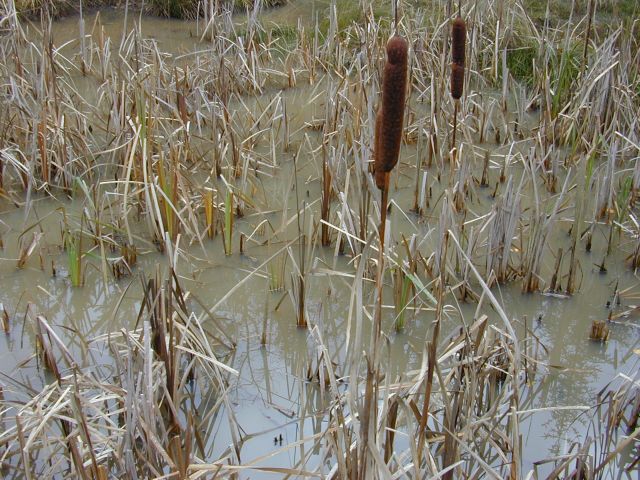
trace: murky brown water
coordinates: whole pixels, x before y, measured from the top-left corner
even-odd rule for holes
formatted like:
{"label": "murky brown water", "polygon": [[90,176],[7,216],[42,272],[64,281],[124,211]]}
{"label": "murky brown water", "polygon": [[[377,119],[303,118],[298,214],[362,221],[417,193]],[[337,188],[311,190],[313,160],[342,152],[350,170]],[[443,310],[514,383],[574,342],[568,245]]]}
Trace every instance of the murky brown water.
{"label": "murky brown water", "polygon": [[[599,274],[596,266],[606,245],[608,229],[596,229],[592,255],[581,251],[582,279],[579,292],[570,298],[520,293],[520,282],[493,289],[509,316],[521,326],[524,318],[548,348],[548,375],[539,378],[540,392],[531,408],[551,406],[577,407],[532,414],[520,427],[525,441],[525,470],[549,453],[561,453],[568,443],[589,430],[581,407],[593,405],[596,394],[620,372],[635,376],[640,345],[637,319],[632,317],[612,326],[610,341],[599,345],[587,339],[591,321],[608,317],[606,306],[616,284],[624,294],[619,310],[640,302],[637,277],[625,266],[623,250],[609,257],[607,274]],[[107,351],[85,349],[82,342],[102,334],[132,327],[140,306],[141,282],[136,276],[117,281],[110,276],[105,281],[100,268],[101,251],[96,247],[87,256],[85,287],[71,287],[61,243],[62,208],[77,218],[82,201],[52,200],[34,195],[28,212],[0,199],[0,230],[4,245],[0,260],[0,300],[11,315],[11,333],[0,337],[0,374],[22,380],[37,387],[39,381],[33,360],[34,342],[21,317],[30,302],[65,334],[66,341],[87,362],[110,363]],[[313,346],[305,330],[296,328],[293,308],[288,299],[280,303],[284,292],[269,292],[265,273],[253,276],[215,310],[230,333],[238,339],[238,348],[227,361],[240,375],[233,383],[230,397],[241,427],[250,436],[242,448],[242,459],[249,462],[280,450],[272,439],[282,434],[285,446],[322,430],[323,417],[313,413],[322,410],[323,401],[316,384],[306,382],[304,369]],[[178,263],[183,286],[210,308],[281,245],[261,246],[250,241],[244,255],[224,256],[221,237],[201,244],[182,244],[184,257]],[[320,275],[323,265],[351,274],[350,256],[333,257],[333,248],[316,250],[309,290],[309,312],[339,366],[345,350],[345,331],[350,299],[350,280],[336,275]],[[391,314],[385,324],[391,347],[389,374],[401,378],[418,367],[433,315],[427,311],[408,318],[404,332],[394,333]],[[282,205],[296,206],[293,194],[283,192],[292,175],[291,154],[271,178],[265,176],[253,199],[259,211],[276,211],[269,214],[250,214],[237,222],[238,231],[250,234],[264,218],[279,226]],[[192,23],[144,17],[141,32],[156,41],[159,50],[174,56],[179,64],[187,53],[207,48],[198,38],[198,27]],[[324,108],[308,102],[330,82],[326,80],[312,87],[300,86],[282,93],[298,125],[314,121]],[[391,219],[394,231],[433,237],[440,209],[434,207],[423,219],[392,208]],[[416,153],[415,146],[407,146],[402,155],[403,166],[398,189],[392,192],[392,201],[407,213],[412,203],[412,171]],[[298,173],[298,190],[309,203],[320,198],[320,174],[316,163],[303,164]],[[57,46],[69,42],[66,50],[76,48],[78,18],[69,18],[54,23],[54,39]],[[259,461],[264,466],[293,466],[310,453],[308,443]],[[16,269],[20,236],[30,237],[34,232],[42,232],[38,255],[33,255],[24,269]],[[309,7],[316,2],[293,2],[293,6],[265,13],[267,21],[280,22],[304,14],[306,23],[310,21]],[[167,268],[168,260],[149,245],[141,252],[136,274]],[[116,42],[122,36],[124,21],[122,11],[108,10],[99,14],[106,33]],[[232,442],[224,422],[216,419],[212,456],[220,454]],[[552,246],[569,248],[569,223],[560,220]],[[474,211],[489,211],[490,189],[479,189]],[[455,331],[462,318],[450,307],[444,336]],[[268,347],[259,346],[265,312],[268,316]],[[461,304],[460,309],[467,321],[474,316],[476,304]],[[542,277],[550,278],[555,260],[547,254]],[[91,84],[80,89],[90,104],[94,90]],[[507,147],[491,146],[493,156],[505,156]],[[499,172],[494,168],[490,173],[493,186]],[[434,181],[434,200],[442,188]],[[86,20],[88,34],[95,17]],[[297,141],[302,143],[304,130],[297,133]],[[268,92],[265,102],[279,92]],[[129,15],[130,24],[139,18]],[[327,2],[317,2],[322,9]]]}

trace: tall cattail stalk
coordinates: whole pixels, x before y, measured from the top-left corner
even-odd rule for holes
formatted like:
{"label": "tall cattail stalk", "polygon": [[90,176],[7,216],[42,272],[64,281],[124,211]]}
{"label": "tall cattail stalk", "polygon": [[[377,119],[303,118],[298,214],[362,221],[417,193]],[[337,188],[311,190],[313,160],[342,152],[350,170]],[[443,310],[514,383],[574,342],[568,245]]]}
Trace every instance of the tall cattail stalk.
{"label": "tall cattail stalk", "polygon": [[588,50],[591,37],[592,25],[595,13],[595,0],[590,0],[589,5],[587,17],[587,25],[585,42],[584,44],[583,57],[581,69],[581,76],[583,75],[586,68],[587,58],[588,54]]}
{"label": "tall cattail stalk", "polygon": [[[382,88],[382,101],[376,117],[374,147],[374,168],[376,185],[381,191],[378,264],[376,281],[377,291],[377,300],[375,310],[370,354],[367,358],[367,373],[362,420],[362,439],[359,458],[362,467],[359,472],[360,479],[367,478],[367,454],[369,447],[369,428],[375,429],[377,422],[375,415],[376,406],[374,400],[377,396],[377,367],[381,328],[384,257],[384,249],[388,195],[390,172],[397,165],[402,138],[404,117],[405,97],[407,82],[408,42],[403,38],[395,34],[387,43],[387,60],[384,68]],[[370,418],[373,409],[374,418]]]}
{"label": "tall cattail stalk", "polygon": [[408,44],[402,37],[395,35],[389,41],[387,45],[387,61],[384,69],[382,91],[382,103],[376,116],[375,147],[375,165],[376,184],[383,192],[388,184],[388,175],[397,163],[401,144],[404,115],[405,96],[407,81],[407,66]]}
{"label": "tall cattail stalk", "polygon": [[408,46],[406,40],[399,36],[394,35],[387,44],[387,60],[384,71],[382,90],[382,103],[376,116],[375,135],[375,161],[374,166],[376,185],[382,192],[380,233],[381,253],[384,242],[389,180],[390,171],[397,165],[401,143],[404,117],[405,96],[407,81],[407,68]]}
{"label": "tall cattail stalk", "polygon": [[466,30],[466,23],[461,17],[457,17],[452,24],[451,36],[452,42],[452,55],[451,78],[451,94],[454,100],[454,119],[452,143],[452,148],[454,148],[456,143],[457,123],[457,117],[459,106],[459,99],[462,97],[464,84],[465,66]]}

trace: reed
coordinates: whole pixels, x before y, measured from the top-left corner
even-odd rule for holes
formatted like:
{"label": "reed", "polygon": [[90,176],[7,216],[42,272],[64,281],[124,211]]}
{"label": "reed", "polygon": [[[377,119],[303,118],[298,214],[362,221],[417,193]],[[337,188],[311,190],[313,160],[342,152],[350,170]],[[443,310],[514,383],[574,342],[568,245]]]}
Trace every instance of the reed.
{"label": "reed", "polygon": [[396,313],[395,327],[396,331],[403,331],[405,324],[405,316],[407,308],[409,305],[410,297],[411,281],[409,277],[405,275],[401,268],[397,268],[394,278],[394,301]]}
{"label": "reed", "polygon": [[282,254],[275,257],[267,264],[268,274],[268,279],[269,291],[274,292],[283,291],[285,284],[286,264],[287,254]]}
{"label": "reed", "polygon": [[[419,310],[416,300],[420,297],[416,292],[416,285],[415,285],[419,254],[417,238],[413,236],[408,243],[403,237],[403,242],[406,252],[406,261],[400,261],[395,268],[395,273],[393,277],[394,293],[395,316],[394,327],[396,331],[403,331],[405,324],[405,316],[409,308],[412,303],[415,311]],[[418,280],[418,289],[421,286]]]}
{"label": "reed", "polygon": [[331,186],[332,178],[331,173],[326,159],[324,159],[322,167],[322,185],[321,210],[320,215],[322,223],[321,228],[321,243],[323,247],[330,246],[331,242],[329,231],[329,224],[330,204],[333,193],[332,184]]}
{"label": "reed", "polygon": [[224,218],[223,243],[225,255],[231,255],[232,253],[233,221],[234,214],[233,213],[234,196],[233,192],[229,189],[227,189],[224,206]]}
{"label": "reed", "polygon": [[[29,258],[38,250],[39,244],[43,236],[43,233],[38,231],[34,231],[31,236],[30,240],[26,240],[27,237],[23,236],[24,234],[19,237],[19,244],[18,246],[19,250],[17,264],[17,268],[21,269],[25,267]],[[42,264],[42,258],[40,255],[40,260]]]}
{"label": "reed", "polygon": [[161,153],[158,163],[158,186],[160,190],[158,201],[161,218],[161,224],[173,243],[175,241],[179,232],[179,223],[177,209],[177,204],[179,196],[178,187],[178,172],[179,164],[177,161],[177,152],[172,150],[171,155],[172,156],[171,167],[165,166],[164,154]]}
{"label": "reed", "polygon": [[554,272],[549,284],[549,292],[554,293],[561,288],[559,284],[559,276],[561,264],[562,264],[563,252],[562,248],[559,248],[556,257],[556,261],[554,269]]}
{"label": "reed", "polygon": [[629,256],[627,257],[631,267],[634,271],[638,269],[639,266],[640,268],[640,242],[636,241],[636,242],[633,253]]}
{"label": "reed", "polygon": [[[49,463],[46,478],[69,475],[79,478],[107,478],[107,473],[125,476],[150,474],[171,461],[177,471],[184,472],[210,434],[210,425],[197,430],[193,414],[185,410],[190,403],[186,378],[196,369],[199,384],[212,391],[204,394],[209,402],[215,397],[211,407],[204,407],[203,416],[215,416],[219,407],[214,405],[220,400],[226,405],[223,377],[211,361],[216,357],[212,350],[219,345],[210,332],[205,334],[200,320],[191,312],[184,310],[185,298],[175,276],[171,276],[162,288],[172,286],[170,291],[156,290],[145,298],[154,304],[143,303],[141,315],[170,315],[173,319],[162,317],[174,331],[165,331],[168,350],[173,356],[177,382],[174,390],[168,392],[163,386],[171,377],[171,371],[152,366],[151,333],[148,320],[142,330],[125,332],[120,341],[101,337],[91,341],[115,355],[114,367],[119,375],[116,381],[108,379],[109,374],[103,365],[87,365],[86,369],[61,340],[61,329],[50,324],[45,317],[29,307],[26,320],[33,325],[43,362],[53,376],[53,382],[43,384],[42,389],[25,400],[13,397],[20,405],[22,413],[16,424],[0,434],[1,442],[10,441],[10,451],[24,446],[22,474],[34,476],[40,462]],[[165,418],[169,419],[171,409],[186,414],[185,430],[178,441]],[[133,449],[145,446],[145,452],[134,456]],[[189,351],[199,351],[198,357],[191,357]],[[172,401],[170,410],[164,408]]]}
{"label": "reed", "polygon": [[205,218],[205,231],[209,239],[213,239],[217,234],[217,207],[214,201],[214,195],[212,190],[206,190],[203,195],[203,199]]}
{"label": "reed", "polygon": [[4,306],[4,304],[0,303],[0,315],[2,323],[2,327],[5,334],[8,335],[10,332],[10,325],[9,314],[7,310]]}

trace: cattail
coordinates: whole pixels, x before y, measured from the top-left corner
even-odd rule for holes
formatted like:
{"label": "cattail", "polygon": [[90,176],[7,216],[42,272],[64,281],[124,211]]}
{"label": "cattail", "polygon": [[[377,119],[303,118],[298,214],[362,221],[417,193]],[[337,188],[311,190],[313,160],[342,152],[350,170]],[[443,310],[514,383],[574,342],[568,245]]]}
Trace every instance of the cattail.
{"label": "cattail", "polygon": [[465,63],[465,54],[466,32],[466,26],[465,21],[460,17],[458,17],[453,21],[451,34],[452,38],[452,62],[464,67]]}
{"label": "cattail", "polygon": [[466,29],[465,21],[461,17],[457,17],[454,21],[452,25],[451,35],[452,39],[452,60],[451,83],[451,94],[454,99],[460,99],[463,92],[465,68]]}
{"label": "cattail", "polygon": [[459,99],[462,97],[464,82],[464,77],[465,71],[464,67],[456,63],[452,63],[451,78],[451,94],[454,99]]}
{"label": "cattail", "polygon": [[388,173],[383,170],[376,170],[375,173],[375,179],[377,187],[382,191],[385,187],[387,183],[387,174]]}
{"label": "cattail", "polygon": [[375,171],[376,185],[382,190],[385,186],[386,173],[390,172],[397,164],[401,142],[402,135],[407,73],[408,43],[401,37],[396,35],[390,39],[387,45],[387,59],[384,70],[382,90],[382,104],[376,118],[375,145]]}

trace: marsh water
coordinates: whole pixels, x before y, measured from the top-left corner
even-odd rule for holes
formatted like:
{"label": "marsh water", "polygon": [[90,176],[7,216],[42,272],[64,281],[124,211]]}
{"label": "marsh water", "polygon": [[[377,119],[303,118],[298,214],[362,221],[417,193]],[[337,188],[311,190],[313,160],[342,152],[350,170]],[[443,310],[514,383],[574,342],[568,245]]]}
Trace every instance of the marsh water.
{"label": "marsh water", "polygon": [[[284,211],[296,211],[296,198],[286,186],[295,181],[299,202],[313,202],[320,198],[321,180],[318,164],[303,161],[293,180],[293,153],[278,159],[281,167],[264,178],[252,199],[255,205],[236,224],[233,255],[225,256],[221,239],[181,242],[177,270],[183,287],[199,300],[194,306],[215,307],[215,315],[230,335],[237,339],[237,348],[223,360],[239,374],[229,378],[232,409],[246,438],[240,453],[246,464],[292,468],[308,456],[311,442],[289,446],[322,430],[324,398],[316,382],[308,382],[306,369],[316,347],[307,330],[296,327],[294,308],[286,292],[290,282],[287,272],[284,290],[272,292],[264,269],[257,269],[286,243],[285,239],[264,245],[260,224],[267,218],[273,225],[281,225]],[[50,196],[35,192],[20,196],[22,204],[0,199],[0,232],[4,249],[0,251],[0,301],[10,317],[10,333],[0,337],[0,373],[5,384],[9,377],[37,389],[41,381],[34,353],[36,346],[30,330],[23,325],[28,303],[55,325],[81,364],[96,364],[108,371],[110,363],[108,349],[96,339],[135,327],[142,295],[141,274],[153,275],[168,268],[170,260],[149,242],[139,242],[139,259],[132,276],[118,280],[104,274],[101,258],[118,256],[86,242],[84,287],[72,287],[62,243],[63,217],[79,218],[85,205],[82,197]],[[571,296],[540,293],[522,294],[520,281],[492,288],[510,318],[523,332],[525,322],[547,348],[536,384],[538,392],[529,408],[533,412],[522,416],[523,453],[525,472],[537,461],[561,453],[593,429],[590,414],[600,392],[621,373],[635,378],[640,347],[637,318],[630,314],[611,324],[610,339],[605,343],[589,341],[591,321],[606,319],[612,307],[617,314],[640,304],[639,280],[624,260],[628,252],[623,247],[607,258],[606,274],[599,267],[607,241],[608,228],[596,228],[591,254],[580,249],[581,272],[578,292]],[[343,359],[351,293],[352,255],[334,255],[335,247],[313,250],[307,300],[310,323],[317,326],[338,367]],[[408,315],[403,332],[393,330],[393,307],[388,305],[384,331],[389,340],[388,376],[400,380],[419,369],[425,342],[432,326],[433,312],[423,311]],[[178,64],[207,51],[197,23],[141,16],[141,33]],[[421,217],[409,212],[412,202],[416,146],[406,146],[402,152],[402,174],[391,194],[394,207],[389,211],[393,231],[424,237],[431,234],[440,211],[434,208]],[[328,82],[321,80],[312,86],[302,83],[284,92],[295,123],[293,137],[303,151],[312,150],[315,132],[302,129],[324,111],[322,92]],[[545,254],[542,277],[551,277],[556,248],[568,245],[571,220],[561,217]],[[314,2],[292,2],[291,6],[265,13],[265,20],[294,24],[299,14],[310,24]],[[54,43],[69,52],[77,49],[78,17],[54,21]],[[446,309],[445,336],[457,331],[462,322],[470,323],[476,312],[476,303],[455,304]],[[123,36],[124,14],[121,10],[104,10],[97,20],[115,43]],[[215,418],[210,443],[214,459],[232,442],[224,421]],[[41,234],[36,253],[30,257],[24,268],[16,268],[20,242]],[[76,87],[89,105],[95,100],[96,82],[78,75]],[[479,212],[489,210],[491,189],[477,189],[472,208]],[[249,238],[242,256],[237,250],[240,231]],[[493,156],[505,156],[510,146],[492,146]],[[278,478],[280,474],[246,473],[249,478]],[[96,22],[96,12],[86,17],[87,33]],[[494,185],[500,168],[497,164],[489,173]],[[267,346],[260,342],[266,316]],[[129,29],[140,18],[129,13]],[[294,237],[294,222],[283,229]],[[222,302],[218,302],[235,286],[235,291]],[[612,299],[617,286],[620,304]],[[266,92],[265,103],[277,92]],[[309,230],[311,218],[302,227]],[[482,307],[491,316],[491,308]]]}

